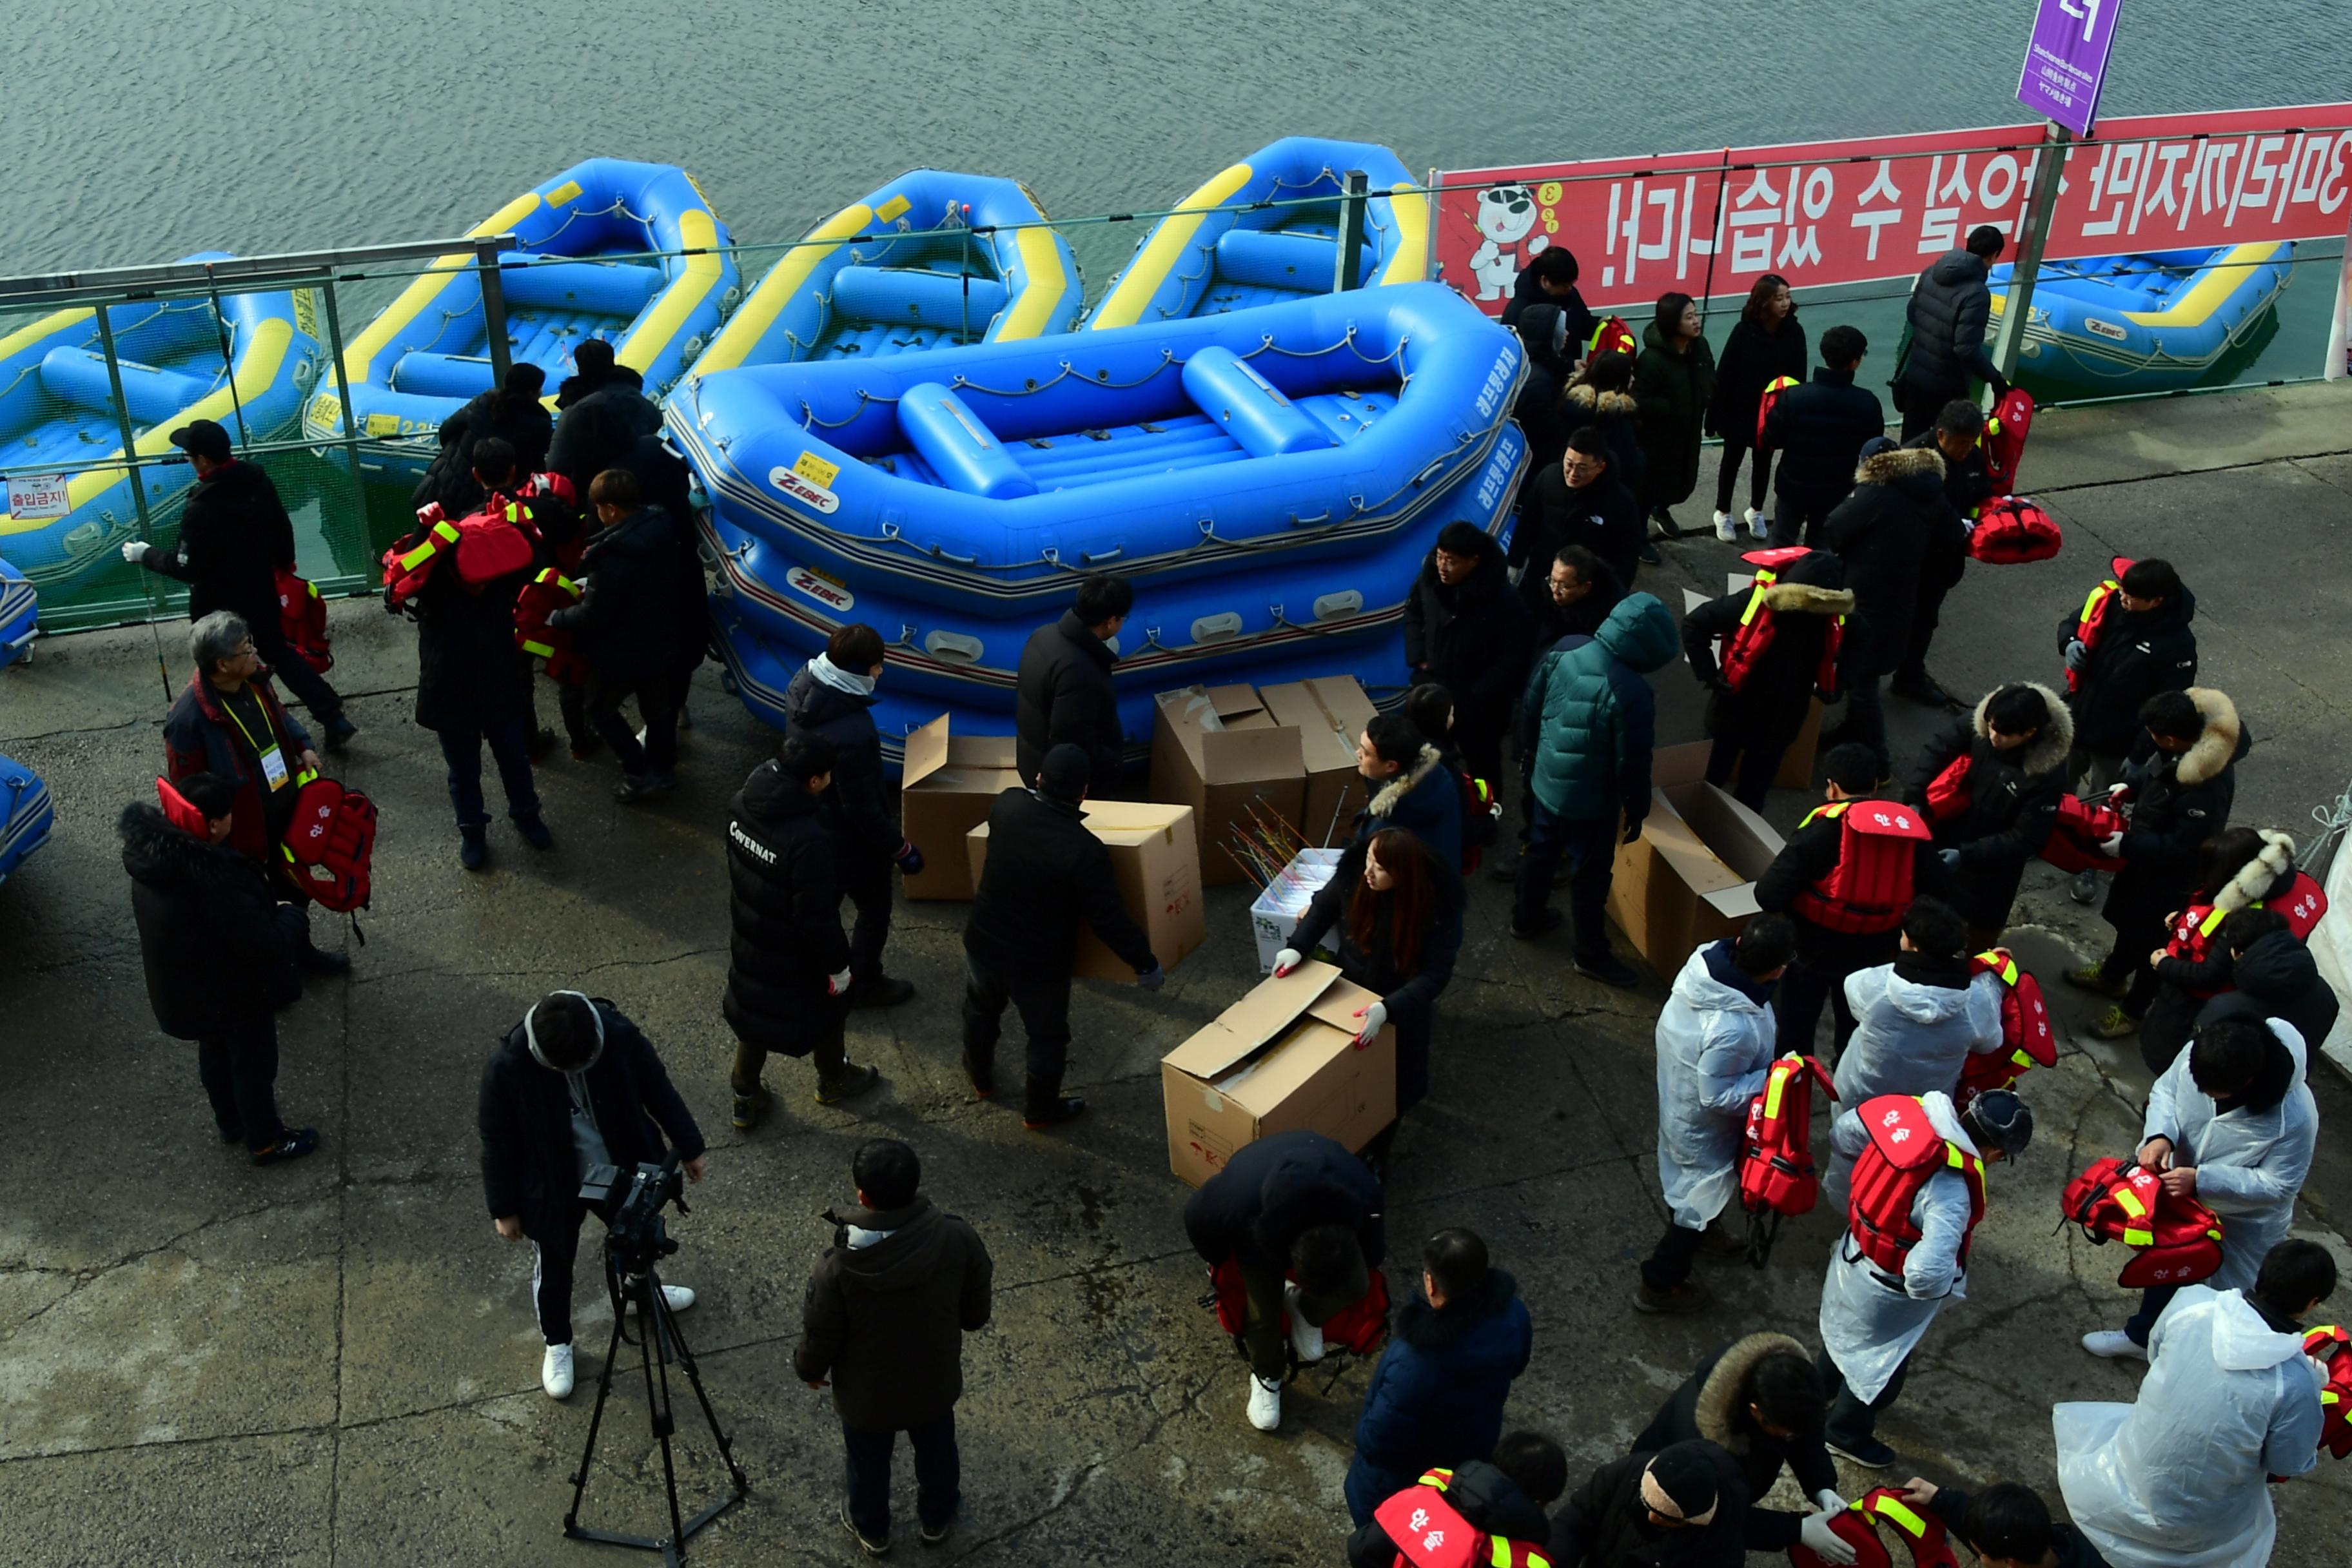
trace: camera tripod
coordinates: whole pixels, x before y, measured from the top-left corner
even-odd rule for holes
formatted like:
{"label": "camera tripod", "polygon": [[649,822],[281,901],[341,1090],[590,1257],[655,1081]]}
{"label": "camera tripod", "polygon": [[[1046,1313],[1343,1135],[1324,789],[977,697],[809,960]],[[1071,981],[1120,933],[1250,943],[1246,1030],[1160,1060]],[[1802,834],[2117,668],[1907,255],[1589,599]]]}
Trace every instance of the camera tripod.
{"label": "camera tripod", "polygon": [[[693,1353],[679,1332],[656,1270],[650,1265],[625,1272],[607,1258],[607,1280],[614,1314],[614,1329],[598,1381],[597,1394],[578,1468],[572,1476],[574,1496],[562,1521],[565,1537],[661,1552],[667,1568],[680,1568],[688,1539],[747,1494],[748,1482],[704,1388]],[[660,1446],[670,1528],[667,1537],[645,1537],[583,1526],[579,1521],[580,1508],[622,1344],[627,1340],[625,1308],[636,1306],[644,1374],[651,1428]],[[729,1471],[732,1489],[689,1519],[682,1518],[672,1447],[675,1426],[668,1370],[673,1360],[683,1368]]]}

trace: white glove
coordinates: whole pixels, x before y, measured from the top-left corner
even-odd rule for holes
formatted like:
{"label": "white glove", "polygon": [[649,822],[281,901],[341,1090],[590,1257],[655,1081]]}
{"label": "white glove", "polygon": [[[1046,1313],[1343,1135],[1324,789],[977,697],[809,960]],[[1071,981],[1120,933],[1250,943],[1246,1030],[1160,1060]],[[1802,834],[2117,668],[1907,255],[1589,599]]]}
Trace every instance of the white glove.
{"label": "white glove", "polygon": [[1363,1019],[1363,1026],[1356,1037],[1356,1045],[1360,1047],[1370,1046],[1386,1024],[1388,1016],[1384,1002],[1376,1001],[1359,1012],[1358,1016]]}
{"label": "white glove", "polygon": [[146,542],[136,541],[127,541],[121,547],[122,558],[127,563],[136,564],[141,563],[150,547]]}
{"label": "white glove", "polygon": [[1847,1568],[1858,1560],[1855,1547],[1835,1534],[1830,1528],[1831,1513],[1813,1513],[1804,1516],[1801,1522],[1801,1542],[1828,1563]]}
{"label": "white glove", "polygon": [[2099,841],[2098,847],[2102,855],[2112,858],[2121,855],[2126,833],[2119,831]]}
{"label": "white glove", "polygon": [[2106,793],[2110,803],[2119,803],[2131,794],[2134,786],[2130,783],[2119,781],[2109,787]]}
{"label": "white glove", "polygon": [[1833,1513],[1844,1510],[1850,1506],[1849,1502],[1839,1495],[1833,1488],[1824,1488],[1814,1494],[1814,1500],[1820,1508],[1829,1512]]}
{"label": "white glove", "polygon": [[829,975],[827,981],[828,995],[838,996],[846,993],[850,987],[852,981],[851,970],[845,968],[837,973]]}
{"label": "white glove", "polygon": [[1286,947],[1277,952],[1274,963],[1274,974],[1276,978],[1286,976],[1303,963],[1304,958],[1301,952],[1295,948]]}

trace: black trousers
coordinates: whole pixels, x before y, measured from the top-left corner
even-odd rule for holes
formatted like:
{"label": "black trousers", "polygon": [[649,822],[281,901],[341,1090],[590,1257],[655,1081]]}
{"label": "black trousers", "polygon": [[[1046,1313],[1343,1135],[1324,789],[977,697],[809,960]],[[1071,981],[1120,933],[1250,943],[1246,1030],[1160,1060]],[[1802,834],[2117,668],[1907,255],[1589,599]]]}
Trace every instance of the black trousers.
{"label": "black trousers", "polygon": [[1914,615],[1904,656],[1895,678],[1906,683],[1916,683],[1926,679],[1926,658],[1939,623],[1941,606],[1952,587],[1958,584],[1960,574],[1956,570],[1948,576],[1931,577],[1924,569],[1915,601]]}
{"label": "black trousers", "polygon": [[1553,876],[1564,858],[1570,868],[1570,895],[1572,949],[1577,961],[1603,965],[1611,959],[1605,909],[1613,877],[1613,861],[1618,840],[1619,817],[1582,819],[1559,817],[1530,797],[1530,831],[1518,878],[1512,922],[1522,931],[1534,928],[1549,906]]}
{"label": "black trousers", "polygon": [[226,1021],[198,1040],[198,1072],[223,1137],[242,1139],[249,1152],[257,1152],[276,1144],[285,1132],[275,1104],[274,1085],[279,1061],[274,1016],[266,1012],[257,1016]]}
{"label": "black trousers", "polygon": [[[837,999],[829,999],[830,1014],[825,1029],[810,1051],[821,1079],[837,1076],[846,1066],[845,1039],[845,1017]],[[760,1091],[762,1070],[772,1050],[767,1047],[740,1038],[730,1073],[730,1087],[737,1095],[751,1095]]]}
{"label": "black trousers", "polygon": [[542,1234],[533,1236],[534,1256],[532,1285],[534,1303],[544,1341],[548,1345],[569,1344],[573,1337],[571,1311],[580,1229],[592,1211],[609,1220],[609,1211],[574,1200],[569,1205],[567,1216]]}
{"label": "black trousers", "polygon": [[[2110,984],[2122,980],[2127,986],[2120,1005],[2133,1017],[2144,1017],[2154,1000],[2160,984],[2153,968],[2147,963],[2148,953],[2164,945],[2169,933],[2164,917],[2166,911],[2135,903],[2126,910],[2115,910],[2115,942],[2100,967],[2101,979]],[[2117,901],[2110,898],[2110,907]]]}
{"label": "black trousers", "polygon": [[1736,479],[1743,456],[1751,458],[1748,495],[1748,507],[1760,512],[1764,510],[1773,454],[1755,448],[1734,434],[1725,435],[1718,470],[1714,510],[1727,513],[1731,511]]}
{"label": "black trousers", "polygon": [[528,753],[530,731],[528,714],[517,711],[488,721],[448,725],[437,731],[447,773],[448,790],[459,828],[479,828],[488,822],[481,775],[481,750],[487,743],[499,773],[511,818],[538,816],[541,809]]}
{"label": "black trousers", "polygon": [[1907,1377],[1908,1357],[1898,1367],[1875,1399],[1865,1402],[1855,1396],[1826,1351],[1817,1352],[1816,1364],[1832,1402],[1823,1424],[1822,1436],[1827,1443],[1851,1449],[1874,1439],[1875,1415],[1895,1404]]}
{"label": "black trousers", "polygon": [[1643,1280],[1654,1289],[1668,1289],[1684,1283],[1690,1275],[1692,1263],[1705,1237],[1704,1230],[1686,1229],[1671,1221],[1652,1256],[1641,1265]]}
{"label": "black trousers", "polygon": [[962,1006],[964,1052],[982,1072],[992,1068],[1003,1013],[1008,1004],[1019,1013],[1027,1037],[1026,1072],[1033,1098],[1048,1098],[1056,1093],[1066,1070],[1070,1032],[1068,1016],[1071,985],[1070,974],[1011,975],[985,965],[967,954],[967,986]]}
{"label": "black trousers", "polygon": [[850,970],[855,982],[879,979],[884,973],[883,953],[891,928],[893,898],[892,862],[863,855],[835,855],[844,900],[854,907],[855,917],[850,943]]}
{"label": "black trousers", "polygon": [[1834,1024],[1832,1048],[1827,1059],[1834,1066],[1858,1026],[1844,994],[1844,981],[1854,970],[1817,969],[1799,960],[1787,966],[1775,990],[1773,1004],[1776,1016],[1777,1036],[1782,1048],[1810,1054],[1813,1048],[1819,1020],[1825,1005],[1832,1009]]}
{"label": "black trousers", "polygon": [[330,724],[342,714],[342,700],[322,675],[312,668],[286,641],[275,620],[266,624],[250,622],[248,627],[257,653],[278,684],[299,700],[317,721]]}
{"label": "black trousers", "polygon": [[[592,677],[587,689],[584,711],[589,722],[613,751],[627,776],[669,778],[676,769],[679,684],[674,677],[661,676],[636,681],[613,682]],[[623,703],[634,693],[646,734],[642,744],[620,710]]]}
{"label": "black trousers", "polygon": [[[844,1425],[848,1513],[862,1537],[886,1542],[889,1533],[889,1486],[897,1432],[866,1433]],[[952,1411],[933,1423],[907,1430],[917,1482],[916,1516],[923,1528],[937,1530],[950,1523],[960,1503],[960,1458]]]}
{"label": "black trousers", "polygon": [[1818,545],[1821,527],[1836,504],[1836,500],[1818,504],[1794,501],[1783,492],[1777,496],[1769,527],[1769,542],[1777,548],[1802,542],[1810,547]]}
{"label": "black trousers", "polygon": [[[1706,782],[1721,786],[1729,785],[1735,799],[1760,812],[1788,748],[1788,742],[1778,745],[1756,745],[1718,738],[1714,741],[1705,773]],[[1738,782],[1732,784],[1736,768]]]}

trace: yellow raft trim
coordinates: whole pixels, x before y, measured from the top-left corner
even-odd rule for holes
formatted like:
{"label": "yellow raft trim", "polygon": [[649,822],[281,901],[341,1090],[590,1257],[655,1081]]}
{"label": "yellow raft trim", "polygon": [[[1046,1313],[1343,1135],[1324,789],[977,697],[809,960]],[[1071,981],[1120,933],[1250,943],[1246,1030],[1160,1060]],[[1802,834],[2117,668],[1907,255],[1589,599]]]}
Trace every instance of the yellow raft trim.
{"label": "yellow raft trim", "polygon": [[1024,268],[1025,281],[995,341],[1008,341],[1038,337],[1049,323],[1057,306],[1071,286],[1068,269],[1064,266],[1057,234],[1048,227],[1022,227],[1014,238]]}
{"label": "yellow raft trim", "polygon": [[1380,286],[1424,280],[1426,277],[1429,226],[1428,197],[1410,183],[1394,183],[1390,190],[1391,217],[1396,228],[1395,247],[1375,283]]}
{"label": "yellow raft trim", "polygon": [[[436,257],[424,274],[413,279],[400,296],[346,347],[343,364],[345,377],[353,386],[366,381],[368,364],[435,300],[452,280],[448,273],[472,266],[476,258],[468,251]],[[539,208],[541,199],[536,191],[526,193],[467,232],[466,238],[484,237],[505,233]]]}
{"label": "yellow raft trim", "polygon": [[814,269],[845,241],[866,230],[876,217],[871,208],[862,202],[851,205],[810,232],[806,238],[779,260],[751,293],[715,340],[687,373],[689,380],[715,371],[736,368],[773,325],[784,307],[798,294]]}
{"label": "yellow raft trim", "polygon": [[718,285],[724,273],[724,258],[717,252],[717,231],[713,214],[703,210],[688,210],[680,215],[679,225],[683,248],[702,250],[704,254],[684,258],[684,270],[663,288],[647,314],[627,332],[615,356],[617,363],[643,373],[663,353],[691,314]]}
{"label": "yellow raft trim", "polygon": [[94,312],[92,309],[81,308],[57,311],[39,319],[0,340],[0,358],[8,357],[38,339],[64,330],[83,321],[94,322]]}
{"label": "yellow raft trim", "polygon": [[[2279,252],[2291,247],[2284,242],[2256,242],[2231,247],[2227,256],[2206,264],[2207,275],[2162,311],[2116,311],[2122,319],[2140,325],[2160,328],[2190,329],[2202,326],[2242,284],[2243,270],[2278,259]],[[1991,317],[1999,320],[2005,312],[2006,290],[1990,295]]]}
{"label": "yellow raft trim", "polygon": [[[1091,326],[1098,330],[1135,325],[1158,289],[1192,247],[1195,236],[1210,212],[1181,210],[1163,219],[1119,282],[1098,306]],[[1234,164],[1198,187],[1179,204],[1180,209],[1213,209],[1223,205],[1253,177],[1253,167],[1245,163]]]}

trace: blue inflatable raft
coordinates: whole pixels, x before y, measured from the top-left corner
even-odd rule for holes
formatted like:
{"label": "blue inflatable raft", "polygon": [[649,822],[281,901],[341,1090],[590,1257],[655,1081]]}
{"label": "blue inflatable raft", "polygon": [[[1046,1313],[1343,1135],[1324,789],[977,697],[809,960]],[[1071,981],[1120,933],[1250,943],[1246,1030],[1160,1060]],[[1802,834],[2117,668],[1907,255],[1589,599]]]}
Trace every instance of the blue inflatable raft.
{"label": "blue inflatable raft", "polygon": [[[0,446],[9,475],[66,477],[65,516],[49,518],[0,515],[0,550],[38,593],[60,593],[121,563],[118,547],[136,534],[139,521],[128,469],[121,466],[122,434],[93,309],[56,311],[0,338]],[[221,295],[217,318],[209,296],[106,306],[137,457],[171,457],[168,432],[194,418],[212,418],[243,442],[285,434],[324,367],[316,297],[309,290]],[[185,464],[150,465],[139,470],[151,520],[159,529],[195,479]],[[216,251],[183,258],[188,262],[229,259]]]}
{"label": "blue inflatable raft", "polygon": [[46,784],[27,768],[5,756],[0,756],[0,883],[5,883],[25,858],[45,844],[53,825],[54,814]]}
{"label": "blue inflatable raft", "polygon": [[[2293,245],[2284,241],[2044,262],[2037,277],[2019,366],[2032,376],[2113,395],[2157,393],[2194,384],[2263,324],[2292,272]],[[2011,268],[2004,264],[1991,269],[1992,308],[1996,321],[2003,314]]]}
{"label": "blue inflatable raft", "polygon": [[1070,331],[1083,299],[1076,257],[1024,186],[1012,179],[919,169],[902,175],[820,224],[770,269],[690,371],[695,376],[747,365],[884,356],[937,347],[1031,338]]}
{"label": "blue inflatable raft", "polygon": [[1458,517],[1497,529],[1525,463],[1525,444],[1507,415],[1526,368],[1517,340],[1440,285],[1346,293],[1143,328],[905,355],[877,363],[762,366],[694,378],[671,397],[667,425],[710,500],[705,534],[722,574],[720,622],[739,629],[730,658],[752,710],[772,721],[782,680],[840,625],[861,621],[883,630],[890,669],[884,689],[915,723],[954,710],[972,732],[1008,732],[1017,658],[1029,633],[1060,616],[1084,573],[1114,569],[1135,579],[1139,601],[1124,634],[1121,684],[1134,734],[1146,737],[1151,694],[1212,677],[1271,680],[1350,669],[1378,686],[1402,672],[1402,609],[1433,531]]}
{"label": "blue inflatable raft", "polygon": [[1428,277],[1429,200],[1392,151],[1376,144],[1304,137],[1281,139],[1202,183],[1150,230],[1088,318],[1089,329],[1105,330],[1234,310],[1332,290],[1336,276],[1339,194],[1344,173],[1362,169],[1370,185],[1360,279],[1367,286],[1419,281]]}
{"label": "blue inflatable raft", "polygon": [[37,605],[35,590],[20,572],[5,560],[0,560],[0,668],[28,657],[37,627]]}
{"label": "blue inflatable raft", "polygon": [[[688,173],[674,166],[599,158],[582,163],[519,197],[467,232],[469,237],[514,233],[520,245],[499,266],[510,358],[539,364],[547,375],[549,398],[573,368],[572,349],[589,337],[611,341],[619,362],[642,373],[648,395],[659,396],[698,355],[737,299],[738,277],[730,234]],[[365,438],[362,464],[393,480],[419,478],[435,451],[439,426],[468,399],[493,385],[478,274],[470,253],[440,256],[346,346],[342,362],[356,425]],[[303,411],[306,436],[329,440],[342,435],[344,414],[331,378]]]}

